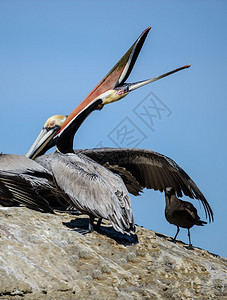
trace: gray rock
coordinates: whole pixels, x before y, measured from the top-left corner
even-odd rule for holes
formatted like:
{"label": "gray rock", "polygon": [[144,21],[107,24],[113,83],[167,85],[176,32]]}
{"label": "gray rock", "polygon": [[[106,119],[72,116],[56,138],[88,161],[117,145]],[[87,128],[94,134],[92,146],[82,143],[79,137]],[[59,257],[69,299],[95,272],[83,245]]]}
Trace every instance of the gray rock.
{"label": "gray rock", "polygon": [[169,237],[161,235],[141,227],[137,227],[138,243],[113,231],[108,223],[102,224],[102,233],[95,232],[83,236],[72,230],[74,226],[88,222],[85,216],[76,217],[65,214],[51,215],[30,210],[24,207],[18,207],[4,208],[0,207],[0,299],[116,299],[200,299],[227,299],[227,260],[201,249],[194,247],[194,250],[188,250],[185,244],[178,242],[174,244]]}

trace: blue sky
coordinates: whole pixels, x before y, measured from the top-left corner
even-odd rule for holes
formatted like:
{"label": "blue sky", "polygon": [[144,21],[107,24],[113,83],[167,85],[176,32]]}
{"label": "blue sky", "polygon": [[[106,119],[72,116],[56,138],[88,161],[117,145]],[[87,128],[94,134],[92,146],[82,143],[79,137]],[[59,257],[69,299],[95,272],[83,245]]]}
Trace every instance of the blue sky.
{"label": "blue sky", "polygon": [[[152,77],[191,62],[191,68],[178,73],[135,91],[119,102],[106,106],[102,111],[93,113],[80,128],[75,139],[75,148],[90,148],[98,145],[111,146],[134,146],[151,149],[171,157],[189,174],[203,192],[214,211],[216,221],[203,227],[195,227],[191,229],[192,244],[223,256],[227,256],[227,219],[226,215],[227,207],[225,187],[227,181],[226,168],[227,89],[226,84],[227,57],[226,22],[227,1],[162,1],[162,5],[157,1],[30,1],[11,1],[1,0],[0,5],[0,96],[1,105],[0,151],[4,153],[25,154],[47,118],[55,114],[69,114],[86,96],[127,50],[144,29],[151,25],[150,32],[128,82],[138,81]],[[170,236],[175,236],[176,228],[164,219],[164,195],[147,189],[141,197],[132,197],[133,206],[136,223]],[[159,107],[149,119],[141,115],[141,108],[148,107],[150,102]],[[134,135],[130,140],[116,134],[119,129],[128,127]],[[201,218],[205,218],[202,208],[196,200],[192,200]],[[182,229],[178,238],[188,243],[186,230]]]}

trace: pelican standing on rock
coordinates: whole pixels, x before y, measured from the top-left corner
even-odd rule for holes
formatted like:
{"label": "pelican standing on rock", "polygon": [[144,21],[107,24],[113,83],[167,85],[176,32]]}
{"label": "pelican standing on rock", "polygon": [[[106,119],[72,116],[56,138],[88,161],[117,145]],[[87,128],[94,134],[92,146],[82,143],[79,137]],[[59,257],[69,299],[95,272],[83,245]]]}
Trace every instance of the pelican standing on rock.
{"label": "pelican standing on rock", "polygon": [[[132,46],[115,66],[82,102],[68,117],[59,131],[55,139],[57,147],[57,151],[51,155],[46,155],[38,161],[52,173],[57,185],[69,198],[72,205],[80,211],[89,215],[90,219],[89,228],[81,233],[89,232],[93,230],[93,221],[95,217],[104,218],[110,220],[114,228],[118,231],[129,234],[134,232],[134,223],[132,210],[128,192],[120,176],[114,174],[87,157],[80,153],[75,154],[73,148],[73,141],[74,135],[81,124],[85,119],[93,110],[100,109],[106,104],[116,101],[124,97],[131,91],[139,87],[164,77],[178,71],[190,67],[187,65],[149,80],[129,84],[125,83],[131,71],[150,28],[147,28],[141,35]],[[32,158],[41,145],[37,139],[27,154],[27,156]],[[195,187],[193,193],[197,193],[196,184]],[[181,182],[181,176],[177,180]],[[188,187],[188,181],[186,186]]]}

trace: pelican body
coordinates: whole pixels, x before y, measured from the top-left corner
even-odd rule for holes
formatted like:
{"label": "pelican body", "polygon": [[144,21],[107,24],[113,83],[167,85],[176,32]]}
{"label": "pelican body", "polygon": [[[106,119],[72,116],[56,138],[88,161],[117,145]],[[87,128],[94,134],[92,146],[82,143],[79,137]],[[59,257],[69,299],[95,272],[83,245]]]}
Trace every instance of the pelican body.
{"label": "pelican body", "polygon": [[109,220],[117,231],[123,233],[130,234],[135,232],[134,220],[131,206],[130,197],[121,177],[113,173],[104,167],[82,154],[75,154],[71,153],[63,154],[57,151],[51,155],[46,155],[36,160],[51,172],[57,185],[68,197],[69,204],[78,210],[90,216],[90,222],[87,230],[78,230],[79,232],[84,233],[91,232],[93,229],[93,222],[94,218],[103,218]]}

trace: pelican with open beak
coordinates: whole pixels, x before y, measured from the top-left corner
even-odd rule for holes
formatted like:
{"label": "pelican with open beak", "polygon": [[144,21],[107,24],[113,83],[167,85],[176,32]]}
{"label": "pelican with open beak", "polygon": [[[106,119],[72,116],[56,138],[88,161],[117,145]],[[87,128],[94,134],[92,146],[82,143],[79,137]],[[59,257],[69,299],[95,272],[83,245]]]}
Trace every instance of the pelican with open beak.
{"label": "pelican with open beak", "polygon": [[[73,140],[72,136],[73,136],[72,132],[75,133],[85,118],[95,109],[101,109],[106,104],[120,100],[134,90],[147,84],[158,80],[179,71],[190,67],[190,65],[186,65],[151,79],[141,81],[133,83],[125,83],[131,72],[145,40],[151,27],[148,27],[139,37],[125,54],[109,72],[80,104],[69,114],[56,138],[59,140],[58,146],[60,151],[64,153],[72,152]],[[66,140],[66,134],[68,135],[67,142],[64,143],[60,142],[62,139]],[[66,130],[69,126],[70,130]]]}
{"label": "pelican with open beak", "polygon": [[[104,105],[118,100],[124,97],[131,91],[139,87],[157,80],[178,71],[189,67],[189,65],[185,66],[151,79],[134,83],[125,83],[133,67],[148,33],[150,29],[150,26],[140,36],[126,53],[104,78],[81,103],[66,119],[54,139],[58,150],[50,156],[46,155],[39,163],[52,172],[54,179],[58,186],[69,198],[70,204],[83,213],[90,215],[89,227],[84,233],[92,231],[94,218],[100,218],[108,219],[116,230],[122,233],[130,234],[135,232],[133,213],[130,200],[127,189],[121,178],[82,154],[75,154],[73,148],[73,141],[75,133],[82,123],[91,112],[96,109],[101,109]],[[28,152],[27,156],[32,157],[33,153],[36,149],[35,144],[31,151]],[[40,145],[37,140],[36,144]],[[44,147],[48,146],[45,143]]]}

